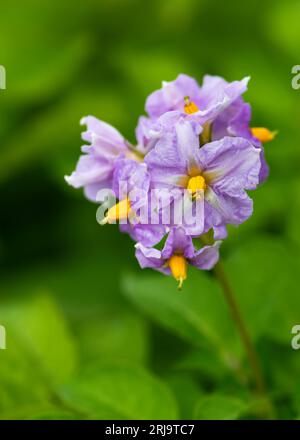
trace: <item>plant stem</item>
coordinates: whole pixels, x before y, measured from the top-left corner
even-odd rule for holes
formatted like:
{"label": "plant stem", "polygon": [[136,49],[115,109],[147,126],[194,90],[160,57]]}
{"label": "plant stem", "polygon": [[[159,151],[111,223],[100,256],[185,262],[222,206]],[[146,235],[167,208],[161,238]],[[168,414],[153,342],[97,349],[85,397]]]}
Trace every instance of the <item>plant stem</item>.
{"label": "plant stem", "polygon": [[224,269],[223,263],[219,261],[214,268],[214,273],[222,288],[224,295],[229,307],[230,311],[239,333],[242,342],[246,351],[253,374],[254,379],[256,384],[256,389],[259,394],[263,396],[267,397],[266,387],[260,363],[257,353],[251,339],[235,298],[233,291]]}

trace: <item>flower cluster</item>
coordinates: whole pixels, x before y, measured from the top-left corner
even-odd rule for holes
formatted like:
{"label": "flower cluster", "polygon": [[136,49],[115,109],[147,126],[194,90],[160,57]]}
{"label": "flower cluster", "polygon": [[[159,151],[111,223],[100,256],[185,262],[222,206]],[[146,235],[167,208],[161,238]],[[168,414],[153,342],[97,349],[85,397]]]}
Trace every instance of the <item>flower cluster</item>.
{"label": "flower cluster", "polygon": [[[187,276],[188,263],[206,271],[210,269],[218,262],[220,242],[227,237],[226,224],[239,225],[252,215],[253,203],[246,191],[254,189],[269,176],[264,154],[263,143],[273,140],[275,133],[260,127],[250,128],[251,106],[241,97],[247,89],[249,78],[229,83],[220,77],[206,75],[201,86],[191,77],[181,74],[173,82],[164,82],[161,89],[155,91],[147,98],[145,107],[147,116],[140,116],[136,130],[137,145],[133,146],[112,126],[91,116],[85,117],[81,122],[88,128],[81,137],[89,144],[82,147],[82,153],[75,171],[65,180],[75,188],[83,187],[86,197],[93,201],[103,202],[98,219],[101,225],[118,222],[122,231],[129,233],[135,242],[136,256],[141,267],[149,267],[174,276],[180,287]],[[111,205],[112,194],[118,202]],[[199,243],[206,244],[199,248]],[[208,235],[211,239],[207,245]]]}

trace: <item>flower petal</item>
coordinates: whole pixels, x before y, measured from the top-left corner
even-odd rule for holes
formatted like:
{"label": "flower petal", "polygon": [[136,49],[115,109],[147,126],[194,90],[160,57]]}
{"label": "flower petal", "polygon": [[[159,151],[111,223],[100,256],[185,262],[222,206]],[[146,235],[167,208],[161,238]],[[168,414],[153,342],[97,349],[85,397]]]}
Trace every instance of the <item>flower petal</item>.
{"label": "flower petal", "polygon": [[212,269],[217,262],[219,258],[219,248],[221,244],[221,241],[217,241],[211,246],[205,246],[196,252],[195,256],[190,260],[190,264],[191,264],[203,270],[208,270]]}
{"label": "flower petal", "polygon": [[161,256],[161,252],[155,248],[149,247],[145,247],[142,243],[137,243],[135,246],[136,250],[135,255],[142,269],[147,268],[152,268],[161,272],[168,275],[170,274],[170,268],[165,266],[165,262]]}
{"label": "flower petal", "polygon": [[186,159],[182,155],[180,150],[172,133],[166,133],[157,143],[154,149],[151,150],[145,157],[145,161],[148,166],[151,176],[152,182],[158,182],[173,185],[180,185],[181,178],[186,176]]}
{"label": "flower petal", "polygon": [[199,136],[195,132],[191,123],[186,119],[182,119],[176,124],[175,128],[177,137],[177,147],[180,153],[180,157],[185,161],[187,167],[188,173],[192,173],[199,168],[198,164],[196,160],[197,154],[199,150]]}
{"label": "flower petal", "polygon": [[105,122],[100,120],[93,116],[88,116],[81,119],[80,123],[87,126],[87,130],[82,133],[82,139],[88,142],[92,143],[94,138],[102,139],[106,145],[116,146],[120,148],[124,148],[125,143],[124,138],[119,132],[119,131],[109,124]]}
{"label": "flower petal", "polygon": [[212,142],[205,145],[201,148],[198,157],[203,166],[205,176],[210,186],[217,189],[223,193],[233,196],[240,195],[242,190],[247,189],[255,189],[259,182],[259,174],[261,166],[260,157],[260,150],[254,147],[248,140],[241,138],[226,137],[221,140]]}
{"label": "flower petal", "polygon": [[81,155],[77,164],[76,169],[70,176],[65,176],[65,180],[71,185],[75,188],[78,188],[86,185],[95,183],[99,181],[103,181],[107,179],[110,175],[112,171],[112,167],[108,162],[101,160],[97,158],[93,155],[83,155],[82,157]]}
{"label": "flower petal", "polygon": [[238,225],[245,221],[252,215],[253,209],[253,201],[245,192],[238,197],[234,197],[224,194],[218,194],[210,188],[206,192],[205,197],[204,216],[206,225],[205,230],[207,230],[214,226],[219,227],[228,224]]}
{"label": "flower petal", "polygon": [[162,88],[152,93],[147,99],[145,108],[150,117],[156,118],[165,113],[170,111],[179,109],[183,112],[184,104],[184,100],[185,96],[189,96],[191,100],[197,104],[199,101],[199,94],[200,88],[196,81],[192,78],[184,74],[180,74],[173,82],[164,82]]}
{"label": "flower petal", "polygon": [[192,240],[190,236],[186,234],[186,231],[181,226],[177,228],[172,228],[169,234],[164,247],[162,251],[162,257],[165,259],[169,259],[173,254],[178,253],[182,254],[185,258],[192,258],[194,255],[194,248]]}
{"label": "flower petal", "polygon": [[200,102],[199,111],[197,114],[200,118],[203,125],[206,122],[213,121],[224,110],[228,107],[242,94],[247,90],[247,85],[250,78],[247,77],[240,81],[236,81],[229,83],[220,77],[216,76],[204,75],[203,84],[200,91]]}

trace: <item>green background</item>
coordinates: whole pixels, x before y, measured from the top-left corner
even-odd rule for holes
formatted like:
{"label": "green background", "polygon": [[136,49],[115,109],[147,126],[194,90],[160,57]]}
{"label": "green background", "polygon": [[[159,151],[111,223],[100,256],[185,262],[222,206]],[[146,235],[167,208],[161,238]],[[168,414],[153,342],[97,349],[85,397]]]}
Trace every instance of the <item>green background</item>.
{"label": "green background", "polygon": [[149,270],[141,271],[134,257],[133,242],[114,226],[100,227],[95,221],[96,206],[84,199],[82,192],[67,186],[62,177],[73,170],[81,147],[79,119],[84,115],[92,114],[114,125],[133,143],[137,117],[143,113],[145,97],[165,80],[173,80],[181,71],[200,80],[205,73],[222,75],[229,81],[252,75],[246,98],[253,106],[253,124],[280,130],[277,139],[265,147],[271,170],[270,179],[253,194],[255,210],[251,219],[237,229],[231,228],[228,240],[222,245],[222,256],[244,316],[261,358],[269,392],[278,418],[300,418],[300,352],[291,349],[291,327],[300,323],[299,271],[300,157],[299,136],[300,92],[291,88],[291,66],[300,63],[300,5],[298,1],[268,1],[156,0],[66,1],[10,0],[0,4],[0,62],[7,71],[7,90],[0,90],[0,186],[1,215],[0,224],[0,323],[7,329],[7,350],[0,350],[0,418],[166,418],[263,418],[264,401],[249,391],[249,367],[218,285],[211,275],[191,270],[182,292],[177,292],[175,281]]}

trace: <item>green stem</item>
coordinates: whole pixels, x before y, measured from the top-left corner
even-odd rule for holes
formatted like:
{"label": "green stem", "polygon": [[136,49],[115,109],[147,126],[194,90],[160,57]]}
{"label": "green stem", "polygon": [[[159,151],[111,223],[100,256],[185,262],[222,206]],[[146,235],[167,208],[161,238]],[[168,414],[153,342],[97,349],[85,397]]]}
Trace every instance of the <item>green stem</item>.
{"label": "green stem", "polygon": [[[240,336],[241,341],[245,349],[252,372],[256,387],[257,394],[264,400],[265,405],[262,409],[262,412],[268,416],[268,418],[276,418],[276,413],[268,394],[259,358],[239,308],[238,304],[235,299],[235,295],[227,276],[222,262],[219,259],[213,270],[216,277],[222,289],[226,301],[229,307],[232,316]],[[199,237],[201,245],[211,245],[213,242],[213,236],[208,233]]]}
{"label": "green stem", "polygon": [[234,296],[234,294],[224,269],[224,266],[220,260],[216,265],[214,269],[215,275],[221,286],[226,300],[235,323],[240,335],[241,339],[246,351],[256,384],[257,391],[261,394],[266,392],[266,388],[265,383],[262,372],[259,360],[253,344],[245,324]]}
{"label": "green stem", "polygon": [[268,397],[264,377],[258,356],[246,326],[235,298],[233,290],[224,269],[223,263],[219,260],[219,261],[214,268],[215,275],[223,291],[227,303],[245,349],[253,375],[255,381],[257,393],[263,397],[265,397],[268,404],[268,411],[271,416],[273,410]]}

